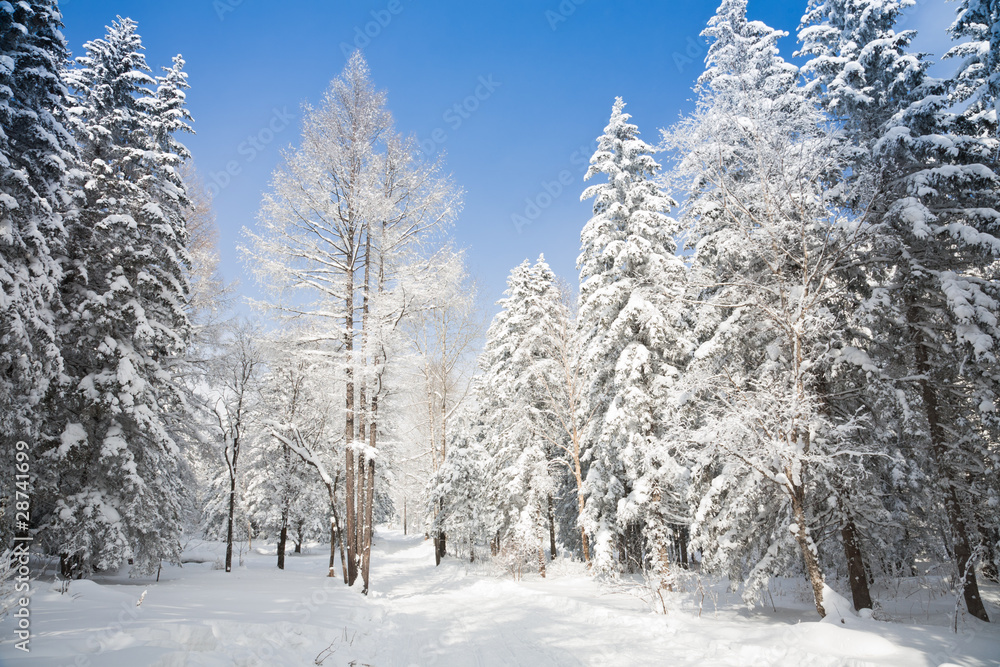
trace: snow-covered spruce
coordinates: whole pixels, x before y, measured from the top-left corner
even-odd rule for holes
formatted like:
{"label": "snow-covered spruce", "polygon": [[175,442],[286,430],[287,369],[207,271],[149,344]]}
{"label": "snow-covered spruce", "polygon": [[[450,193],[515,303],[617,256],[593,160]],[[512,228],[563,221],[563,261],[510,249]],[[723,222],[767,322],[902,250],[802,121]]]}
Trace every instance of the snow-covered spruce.
{"label": "snow-covered spruce", "polygon": [[817,88],[824,106],[839,116],[850,144],[858,150],[847,166],[864,197],[846,200],[855,214],[873,227],[875,241],[869,252],[874,287],[866,325],[880,337],[878,364],[895,370],[897,402],[913,423],[902,425],[912,441],[905,455],[923,475],[928,511],[913,528],[923,533],[926,548],[944,523],[965,601],[970,614],[986,621],[987,615],[978,590],[973,554],[980,535],[997,534],[997,519],[987,500],[999,497],[989,435],[996,430],[997,377],[992,370],[1000,334],[997,324],[1000,305],[996,260],[1000,247],[995,228],[1000,217],[1000,183],[996,171],[995,98],[996,89],[987,84],[996,65],[981,49],[991,38],[987,28],[968,23],[974,15],[985,19],[989,10],[977,4],[962,4],[953,33],[978,39],[980,47],[957,47],[965,59],[955,79],[938,81],[927,74],[929,60],[908,50],[912,31],[894,32],[902,6],[895,3],[834,2],[819,4],[805,17],[812,26],[803,30],[804,51],[812,55]]}
{"label": "snow-covered spruce", "polygon": [[589,467],[582,491],[585,497],[584,526],[593,539],[593,558],[597,571],[607,572],[644,567],[642,552],[650,553],[652,571],[666,582],[671,525],[684,523],[687,515],[680,501],[686,473],[675,453],[675,442],[668,438],[670,406],[676,405],[676,381],[690,350],[681,302],[685,280],[685,267],[676,252],[677,223],[666,214],[676,203],[660,191],[653,179],[661,168],[652,157],[653,148],[639,138],[619,97],[614,103],[611,116],[585,177],[603,176],[608,181],[587,187],[581,199],[594,199],[593,215],[581,233],[579,312],[577,321],[590,420],[583,438],[583,458]]}
{"label": "snow-covered spruce", "polygon": [[55,312],[60,308],[59,284],[64,272],[59,260],[65,248],[65,216],[69,213],[70,173],[75,167],[75,145],[65,124],[68,93],[60,75],[66,64],[67,50],[61,32],[61,16],[54,0],[0,4],[0,227],[0,447],[0,476],[11,482],[3,485],[1,504],[4,514],[0,519],[0,537],[6,545],[12,535],[14,502],[5,500],[14,490],[14,444],[20,439],[35,447],[40,423],[38,404],[62,369]]}
{"label": "snow-covered spruce", "polygon": [[828,502],[864,503],[867,499],[846,497],[838,481],[862,476],[871,443],[858,442],[860,421],[855,414],[833,409],[830,388],[848,329],[839,297],[844,270],[865,231],[830,203],[825,189],[830,175],[839,171],[839,140],[797,85],[798,70],[778,56],[776,42],[784,33],[747,18],[743,0],[726,0],[703,34],[711,40],[706,71],[699,80],[697,112],[665,135],[666,145],[680,157],[672,178],[689,192],[683,215],[691,248],[691,295],[696,308],[698,346],[682,379],[688,406],[688,454],[692,462],[693,546],[702,551],[705,568],[744,582],[744,597],[752,601],[770,578],[802,567],[811,585],[817,610],[822,617],[824,581],[817,538],[826,528]]}
{"label": "snow-covered spruce", "polygon": [[105,38],[88,42],[76,68],[65,74],[74,93],[74,105],[69,111],[85,173],[80,209],[67,228],[68,238],[61,290],[64,309],[59,331],[65,367],[58,391],[52,393],[45,418],[46,448],[41,457],[48,471],[39,488],[52,512],[43,518],[40,539],[53,552],[61,555],[65,575],[115,567],[131,557],[138,573],[153,570],[161,561],[179,558],[180,510],[180,453],[167,428],[166,417],[181,401],[168,368],[171,360],[184,352],[190,327],[185,313],[187,253],[183,210],[188,200],[177,167],[187,153],[172,135],[186,128],[181,61],[159,82],[150,76],[134,21],[122,19],[111,25]]}

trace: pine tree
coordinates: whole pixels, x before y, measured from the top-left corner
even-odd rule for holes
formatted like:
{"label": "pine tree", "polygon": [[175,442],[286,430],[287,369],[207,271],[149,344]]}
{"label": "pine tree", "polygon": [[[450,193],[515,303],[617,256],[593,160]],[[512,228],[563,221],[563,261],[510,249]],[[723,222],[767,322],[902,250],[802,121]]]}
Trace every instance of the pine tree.
{"label": "pine tree", "polygon": [[77,100],[71,111],[83,162],[87,167],[83,204],[70,230],[62,297],[67,312],[61,326],[66,373],[61,388],[49,406],[47,457],[56,471],[48,489],[54,507],[43,529],[45,543],[62,557],[65,574],[84,574],[92,570],[112,568],[131,557],[138,573],[154,569],[161,560],[179,558],[180,504],[179,449],[169,433],[166,410],[181,401],[169,371],[170,362],[185,351],[189,326],[184,310],[186,299],[186,235],[180,210],[186,200],[175,167],[185,153],[167,137],[180,126],[166,124],[153,101],[152,85],[135,22],[121,18],[111,25],[105,38],[88,42],[78,68],[66,73]]}
{"label": "pine tree", "polygon": [[487,531],[487,523],[494,510],[486,500],[487,496],[481,492],[489,467],[489,458],[483,443],[485,435],[482,423],[476,420],[476,411],[471,409],[459,417],[449,441],[446,458],[430,479],[427,496],[429,512],[434,516],[431,527],[432,533],[446,533],[455,551],[467,547],[470,561],[475,561],[478,547],[493,538]]}
{"label": "pine tree", "polygon": [[831,204],[828,183],[840,170],[839,140],[797,86],[797,70],[778,56],[776,42],[784,33],[747,19],[745,1],[725,0],[703,34],[713,40],[706,60],[709,66],[699,82],[697,112],[664,137],[680,157],[675,175],[690,193],[684,209],[692,255],[691,284],[698,320],[695,329],[699,344],[683,378],[693,476],[691,501],[697,506],[692,527],[692,544],[703,552],[705,567],[744,582],[744,597],[752,600],[767,580],[798,562],[807,574],[818,613],[824,616],[823,595],[825,580],[817,544],[830,519],[827,504],[837,498],[836,482],[857,477],[869,453],[853,439],[860,426],[856,414],[833,409],[831,378],[843,372],[846,322],[840,296],[845,267],[864,230]]}
{"label": "pine tree", "polygon": [[[66,243],[64,214],[69,210],[68,173],[75,168],[75,145],[64,123],[68,92],[60,76],[68,54],[60,31],[62,18],[54,1],[31,1],[0,5],[0,434],[0,452],[4,453],[3,478],[9,480],[1,495],[13,493],[13,473],[5,467],[14,462],[13,445],[21,438],[34,449],[38,434],[38,404],[63,367],[56,332],[55,312],[59,309],[59,285],[63,273],[58,261]],[[13,519],[5,515],[15,504],[0,499],[4,514],[0,522],[0,538],[6,539]]]}
{"label": "pine tree", "polygon": [[527,260],[510,272],[506,296],[499,303],[501,309],[488,330],[485,348],[481,358],[482,375],[478,392],[485,435],[483,445],[489,456],[487,478],[490,482],[487,489],[488,505],[495,508],[491,529],[499,545],[520,566],[522,560],[536,553],[540,573],[545,574],[544,539],[549,527],[549,498],[555,490],[548,444],[544,433],[550,426],[544,416],[540,389],[534,381],[531,370],[541,357],[551,358],[545,339],[538,328],[547,294],[555,290],[554,275],[542,258],[533,266]]}
{"label": "pine tree", "polygon": [[997,101],[1000,96],[1000,4],[993,0],[962,0],[958,6],[956,20],[949,29],[950,36],[962,42],[947,52],[944,57],[960,59],[960,67],[953,80],[952,98],[955,102],[967,105],[962,115],[974,128],[978,127],[1000,139],[998,121]]}
{"label": "pine tree", "polygon": [[[593,541],[595,565],[599,572],[644,565],[637,555],[643,541],[651,559],[653,572],[664,578],[667,566],[667,525],[685,519],[677,501],[683,474],[665,437],[665,408],[671,401],[672,388],[688,351],[679,301],[683,290],[684,270],[673,236],[678,226],[666,213],[677,203],[660,192],[653,180],[660,168],[652,156],[653,148],[639,138],[636,126],[629,123],[622,99],[618,98],[585,178],[604,175],[609,182],[589,186],[581,199],[595,199],[594,214],[581,233],[582,250],[578,260],[581,280],[578,321],[583,368],[587,369],[587,412],[592,416],[583,440],[584,457],[589,467],[583,490],[586,498],[584,524]],[[632,562],[616,562],[616,549]]]}
{"label": "pine tree", "polygon": [[[900,372],[898,388],[919,411],[919,434],[907,456],[925,472],[947,531],[956,566],[955,575],[970,614],[988,621],[976,580],[974,544],[983,528],[984,513],[975,500],[987,493],[990,482],[984,473],[990,457],[988,432],[995,428],[996,377],[993,372],[997,335],[998,294],[994,261],[1000,246],[994,230],[1000,209],[995,161],[997,142],[950,107],[956,99],[971,99],[975,68],[962,70],[954,82],[936,80],[926,74],[928,61],[907,51],[913,32],[893,32],[902,5],[872,2],[830,2],[814,5],[802,34],[803,50],[814,56],[817,91],[825,107],[835,110],[858,154],[849,167],[865,197],[847,200],[874,228],[872,253],[882,270],[872,278],[882,296],[868,326],[882,339],[886,356]],[[864,93],[855,99],[830,90],[836,81],[852,80],[851,89]],[[989,105],[988,95],[978,98]]]}

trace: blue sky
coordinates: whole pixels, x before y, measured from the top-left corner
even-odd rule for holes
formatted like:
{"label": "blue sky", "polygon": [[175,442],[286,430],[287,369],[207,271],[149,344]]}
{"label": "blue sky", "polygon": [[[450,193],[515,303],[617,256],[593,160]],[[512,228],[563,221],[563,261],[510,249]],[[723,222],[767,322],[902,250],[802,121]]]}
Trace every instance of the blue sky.
{"label": "blue sky", "polygon": [[[301,103],[318,101],[330,80],[343,70],[346,50],[362,45],[377,87],[385,90],[399,130],[417,137],[430,155],[445,151],[447,169],[465,193],[465,205],[453,231],[458,244],[467,249],[470,268],[490,302],[500,297],[510,268],[543,252],[557,273],[575,284],[580,230],[590,216],[590,202],[580,202],[585,164],[608,117],[615,96],[622,96],[645,139],[655,143],[659,132],[691,107],[691,87],[702,70],[705,46],[698,36],[719,2],[676,2],[625,0],[512,0],[483,3],[417,0],[337,1],[297,0],[275,3],[262,0],[63,0],[65,35],[75,56],[83,53],[83,43],[100,35],[117,14],[137,20],[150,64],[156,71],[178,52],[185,57],[192,87],[188,99],[197,134],[186,139],[200,173],[214,188],[223,270],[227,279],[239,279],[243,294],[258,294],[252,278],[243,271],[236,249],[243,225],[252,226],[282,149],[298,142]],[[939,54],[948,45],[943,30],[950,23],[954,6],[939,0],[922,0],[904,16],[903,27],[920,30],[919,48]],[[806,2],[749,0],[749,16],[793,33],[781,46],[786,58],[795,50],[794,33]],[[237,174],[226,177],[227,164]]]}

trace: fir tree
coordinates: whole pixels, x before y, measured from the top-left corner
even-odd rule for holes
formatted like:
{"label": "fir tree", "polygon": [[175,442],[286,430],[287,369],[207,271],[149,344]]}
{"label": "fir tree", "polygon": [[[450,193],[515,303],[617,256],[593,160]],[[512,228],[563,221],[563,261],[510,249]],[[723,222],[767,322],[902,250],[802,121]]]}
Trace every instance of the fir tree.
{"label": "fir tree", "polygon": [[826,188],[841,166],[838,137],[823,126],[821,115],[797,87],[797,70],[780,57],[775,43],[784,33],[747,19],[745,1],[725,0],[703,34],[712,38],[695,114],[666,135],[667,143],[680,157],[674,175],[690,194],[683,209],[692,255],[691,290],[696,309],[698,346],[684,376],[688,451],[693,463],[692,502],[697,506],[692,527],[692,543],[703,552],[705,566],[744,582],[744,597],[752,600],[767,580],[799,562],[807,574],[818,613],[824,616],[823,595],[825,581],[817,545],[829,519],[826,506],[837,497],[836,482],[859,474],[867,452],[852,440],[859,426],[855,414],[832,409],[830,377],[840,369],[846,324],[840,296],[843,271],[864,229],[839,213]]}
{"label": "fir tree", "polygon": [[[13,473],[6,467],[14,462],[13,444],[22,439],[35,449],[40,421],[37,406],[63,367],[56,330],[56,311],[60,309],[59,288],[63,270],[58,261],[65,247],[65,215],[69,210],[69,172],[75,168],[75,145],[64,123],[69,97],[60,75],[68,55],[61,33],[61,15],[54,1],[34,1],[0,4],[0,434],[0,452],[4,453],[3,478],[11,481],[2,490],[4,498],[13,493]],[[0,518],[0,538],[6,539],[12,521],[6,516]],[[5,515],[15,504],[0,499]]]}
{"label": "fir tree", "polygon": [[86,54],[66,76],[77,97],[72,112],[86,174],[83,205],[71,228],[62,293],[66,314],[61,326],[66,371],[61,390],[49,407],[47,458],[57,472],[47,489],[53,508],[43,529],[45,543],[62,557],[66,575],[115,567],[128,558],[134,559],[137,572],[150,571],[163,559],[175,560],[179,557],[180,505],[179,449],[169,433],[166,411],[181,400],[169,372],[170,361],[185,351],[189,326],[183,309],[186,301],[186,235],[180,211],[186,199],[173,170],[183,152],[167,136],[180,128],[163,121],[176,113],[156,112],[152,87],[135,22],[122,18],[111,25],[105,38],[86,43]]}
{"label": "fir tree", "polygon": [[502,548],[520,558],[537,552],[540,571],[544,574],[545,563],[543,542],[548,524],[548,501],[555,488],[550,469],[549,449],[543,431],[549,426],[543,420],[538,387],[532,381],[531,368],[547,351],[543,340],[538,336],[539,308],[547,293],[555,289],[554,276],[542,257],[534,267],[527,260],[511,271],[505,298],[500,300],[501,311],[494,319],[490,327],[481,361],[483,372],[478,391],[485,433],[483,445],[488,453],[488,503],[495,508],[492,529]]}
{"label": "fir tree", "polygon": [[[952,544],[956,575],[970,614],[987,621],[976,580],[974,550],[985,516],[975,499],[988,495],[989,432],[994,428],[997,379],[992,370],[1000,330],[996,328],[998,303],[995,260],[1000,244],[995,232],[1000,208],[998,178],[994,170],[997,141],[950,106],[957,99],[972,99],[978,70],[984,83],[989,78],[981,68],[964,68],[956,81],[939,81],[927,75],[928,61],[907,51],[913,32],[894,33],[902,3],[837,1],[813,4],[801,36],[805,52],[814,56],[809,68],[817,73],[814,86],[825,108],[835,111],[857,153],[847,171],[857,180],[863,197],[846,200],[873,228],[875,242],[869,254],[879,269],[872,278],[878,296],[868,325],[883,340],[884,366],[891,364],[899,371],[897,389],[919,412],[913,445],[905,455],[924,471]],[[988,85],[969,109],[989,107]]]}
{"label": "fir tree", "polygon": [[973,125],[966,131],[973,131],[978,127],[987,133],[996,135],[1000,130],[998,123],[997,101],[1000,96],[1000,4],[994,0],[962,0],[958,6],[956,20],[949,29],[950,36],[962,42],[947,52],[944,57],[959,59],[959,69],[953,80],[952,98],[955,102],[967,105],[962,115]]}
{"label": "fir tree", "polygon": [[595,565],[599,571],[613,571],[627,564],[616,560],[616,550],[632,560],[628,567],[644,565],[636,556],[645,542],[655,573],[664,576],[667,565],[667,524],[684,518],[677,502],[683,475],[665,437],[665,407],[670,403],[673,386],[689,347],[685,340],[679,298],[683,291],[684,271],[673,237],[678,225],[666,214],[677,203],[660,192],[653,180],[660,168],[652,156],[653,148],[638,138],[638,131],[624,111],[624,102],[618,98],[585,178],[604,175],[609,181],[586,188],[581,199],[594,199],[594,215],[581,232],[582,249],[578,261],[581,282],[578,321],[583,366],[586,370],[587,410],[592,417],[584,437],[584,457],[589,467],[583,490],[586,498],[584,525],[593,537]]}

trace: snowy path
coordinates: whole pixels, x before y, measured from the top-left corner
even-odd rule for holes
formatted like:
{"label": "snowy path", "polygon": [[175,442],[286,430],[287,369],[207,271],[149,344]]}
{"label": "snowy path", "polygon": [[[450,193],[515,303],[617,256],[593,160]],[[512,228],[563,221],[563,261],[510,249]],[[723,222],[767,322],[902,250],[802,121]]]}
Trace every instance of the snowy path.
{"label": "snowy path", "polygon": [[[450,558],[435,568],[430,542],[381,529],[373,557],[372,594],[367,598],[324,576],[326,555],[322,549],[290,557],[285,572],[274,569],[273,548],[248,555],[245,567],[227,575],[206,563],[166,569],[161,583],[114,578],[100,582],[74,582],[65,596],[39,581],[32,599],[32,652],[27,656],[12,647],[13,619],[0,621],[0,665],[7,667],[278,666],[346,666],[419,666],[726,665],[1000,665],[1000,634],[993,625],[955,636],[943,627],[855,621],[850,627],[814,622],[808,603],[779,597],[777,613],[753,612],[731,606],[714,613],[709,603],[702,619],[681,600],[668,616],[651,614],[639,598],[606,590],[587,576],[579,563],[555,562],[547,580],[531,575],[521,582],[485,575],[481,569]],[[135,606],[143,590],[148,590],[141,607]]]}

